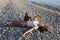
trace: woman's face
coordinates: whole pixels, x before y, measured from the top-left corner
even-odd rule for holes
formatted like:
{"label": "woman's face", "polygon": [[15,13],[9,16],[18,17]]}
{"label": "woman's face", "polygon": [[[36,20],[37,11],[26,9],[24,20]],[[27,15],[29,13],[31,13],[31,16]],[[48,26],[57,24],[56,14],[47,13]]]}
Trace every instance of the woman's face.
{"label": "woman's face", "polygon": [[37,18],[34,18],[34,20],[37,20]]}

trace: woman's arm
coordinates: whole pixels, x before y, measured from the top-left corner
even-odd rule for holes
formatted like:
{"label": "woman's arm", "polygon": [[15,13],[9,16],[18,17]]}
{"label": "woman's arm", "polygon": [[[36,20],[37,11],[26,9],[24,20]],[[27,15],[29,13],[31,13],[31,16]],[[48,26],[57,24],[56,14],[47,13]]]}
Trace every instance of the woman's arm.
{"label": "woman's arm", "polygon": [[24,37],[28,34],[32,32],[32,31],[36,29],[34,27],[24,33],[22,36],[23,37]]}

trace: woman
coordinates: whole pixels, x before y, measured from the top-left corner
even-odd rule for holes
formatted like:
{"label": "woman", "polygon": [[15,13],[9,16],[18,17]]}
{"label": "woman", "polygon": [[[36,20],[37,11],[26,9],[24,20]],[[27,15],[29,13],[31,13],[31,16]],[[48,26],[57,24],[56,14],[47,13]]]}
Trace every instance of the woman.
{"label": "woman", "polygon": [[48,26],[45,25],[38,22],[40,21],[37,20],[37,16],[34,16],[33,20],[34,19],[33,21],[29,21],[25,22],[26,21],[21,21],[17,22],[19,21],[15,22],[5,22],[4,25],[7,26],[11,26],[16,27],[14,26],[18,27],[16,26],[20,27],[24,27],[28,26],[32,27],[32,28],[25,32],[22,36],[23,37],[24,37],[28,34],[35,30],[39,29],[41,31],[39,32],[44,32],[44,31],[48,32]]}

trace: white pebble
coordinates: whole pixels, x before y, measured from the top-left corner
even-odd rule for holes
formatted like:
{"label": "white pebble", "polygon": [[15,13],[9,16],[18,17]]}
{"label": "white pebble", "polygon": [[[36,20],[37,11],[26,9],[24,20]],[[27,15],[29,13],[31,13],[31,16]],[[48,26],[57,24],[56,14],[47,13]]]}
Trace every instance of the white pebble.
{"label": "white pebble", "polygon": [[6,30],[5,30],[1,33],[5,33]]}
{"label": "white pebble", "polygon": [[57,33],[59,33],[58,30]]}
{"label": "white pebble", "polygon": [[1,31],[1,27],[0,29]]}
{"label": "white pebble", "polygon": [[59,30],[60,32],[60,29]]}

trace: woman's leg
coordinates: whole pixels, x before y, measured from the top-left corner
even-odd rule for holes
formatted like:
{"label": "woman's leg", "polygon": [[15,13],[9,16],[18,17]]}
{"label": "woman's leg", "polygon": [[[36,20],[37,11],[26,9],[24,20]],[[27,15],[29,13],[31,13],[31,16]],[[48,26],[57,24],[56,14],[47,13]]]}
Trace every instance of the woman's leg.
{"label": "woman's leg", "polygon": [[23,27],[27,26],[27,23],[23,21],[19,22],[5,22],[4,25],[7,26],[19,27]]}

